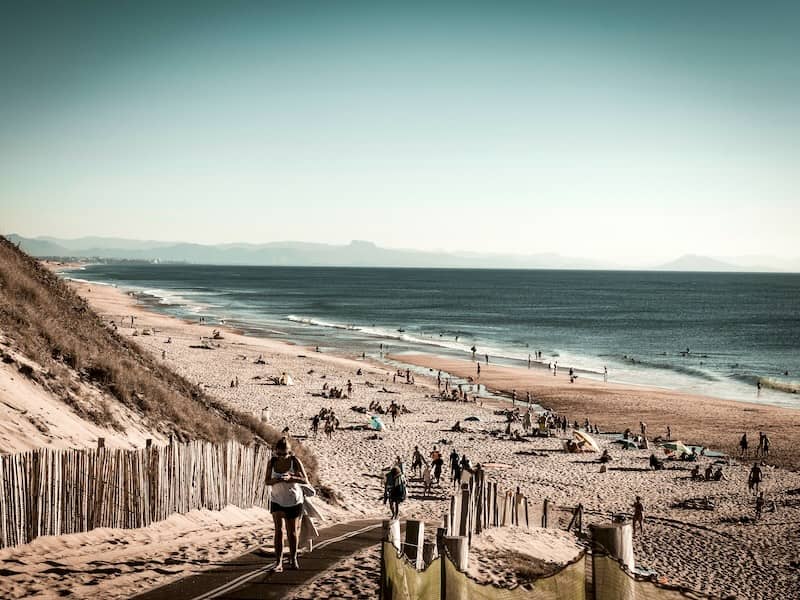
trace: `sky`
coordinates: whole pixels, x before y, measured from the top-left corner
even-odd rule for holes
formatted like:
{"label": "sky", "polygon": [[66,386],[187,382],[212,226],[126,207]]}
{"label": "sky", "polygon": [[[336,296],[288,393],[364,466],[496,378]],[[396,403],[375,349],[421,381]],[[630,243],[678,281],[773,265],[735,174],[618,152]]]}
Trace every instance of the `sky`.
{"label": "sky", "polygon": [[0,11],[0,232],[73,238],[88,235],[210,243],[296,240],[341,243],[360,238],[393,248],[528,254],[545,252],[630,263],[666,260],[688,253],[717,256],[768,255],[797,258],[800,203],[800,2],[747,2],[375,2],[11,2],[1,0]]}

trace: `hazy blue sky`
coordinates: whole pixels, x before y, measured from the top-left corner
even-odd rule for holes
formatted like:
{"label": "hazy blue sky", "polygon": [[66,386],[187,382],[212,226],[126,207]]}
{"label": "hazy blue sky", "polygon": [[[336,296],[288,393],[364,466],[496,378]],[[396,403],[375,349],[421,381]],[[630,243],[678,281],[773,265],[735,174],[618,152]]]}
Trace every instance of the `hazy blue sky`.
{"label": "hazy blue sky", "polygon": [[364,238],[390,247],[532,253],[549,251],[615,260],[648,261],[690,252],[729,256],[753,253],[797,256],[800,201],[800,2],[701,2],[559,3],[427,3],[258,2],[240,3],[2,2],[0,18],[0,232],[69,237],[103,235],[200,242],[301,240],[335,242]]}

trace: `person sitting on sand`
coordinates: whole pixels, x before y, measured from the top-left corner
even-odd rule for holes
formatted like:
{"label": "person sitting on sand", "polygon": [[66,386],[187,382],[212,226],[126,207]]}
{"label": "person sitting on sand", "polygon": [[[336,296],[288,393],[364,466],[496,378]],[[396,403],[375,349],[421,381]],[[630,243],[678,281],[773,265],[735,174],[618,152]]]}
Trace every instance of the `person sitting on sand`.
{"label": "person sitting on sand", "polygon": [[724,474],[721,467],[718,467],[717,469],[712,476],[714,481],[719,481],[726,480],[727,482],[727,478]]}
{"label": "person sitting on sand", "polygon": [[271,499],[270,508],[274,521],[275,530],[274,543],[276,562],[275,571],[280,572],[283,568],[283,528],[285,523],[289,546],[289,568],[298,570],[297,550],[298,527],[304,500],[304,496],[300,484],[308,484],[308,479],[302,463],[291,451],[291,445],[288,439],[284,437],[277,441],[267,468],[267,485],[271,486]]}
{"label": "person sitting on sand", "polygon": [[655,470],[661,470],[664,468],[663,461],[657,458],[655,454],[651,453],[649,460],[650,467]]}
{"label": "person sitting on sand", "polygon": [[712,479],[713,469],[713,465],[709,464],[705,470],[704,476],[706,481],[710,481]]}
{"label": "person sitting on sand", "polygon": [[460,425],[460,421],[456,421],[456,423],[451,427],[451,431],[454,432],[462,432],[463,430],[462,426]]}
{"label": "person sitting on sand", "polygon": [[599,462],[604,464],[612,461],[612,457],[611,457],[607,448],[605,449],[604,449],[602,454],[599,459]]}
{"label": "person sitting on sand", "polygon": [[691,478],[692,480],[696,480],[700,478],[700,467],[697,463],[693,468],[691,472]]}

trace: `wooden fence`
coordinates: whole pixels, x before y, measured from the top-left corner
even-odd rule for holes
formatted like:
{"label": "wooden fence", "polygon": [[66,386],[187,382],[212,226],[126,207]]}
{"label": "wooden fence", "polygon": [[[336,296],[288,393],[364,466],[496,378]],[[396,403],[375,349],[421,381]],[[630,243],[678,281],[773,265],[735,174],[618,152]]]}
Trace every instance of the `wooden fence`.
{"label": "wooden fence", "polygon": [[129,528],[143,527],[177,513],[185,513],[195,509],[219,510],[230,504],[245,508],[256,506],[268,507],[269,489],[265,482],[271,450],[263,445],[244,446],[234,441],[219,445],[196,441],[183,444],[172,444],[132,450],[114,449],[39,449],[24,453],[0,456],[0,548],[24,544],[40,536],[84,532],[98,527]]}
{"label": "wooden fence", "polygon": [[448,535],[471,537],[486,528],[512,526],[537,527],[551,528],[581,532],[583,527],[583,508],[581,504],[573,507],[558,506],[547,499],[535,502],[514,489],[499,490],[496,482],[485,481],[483,471],[476,471],[474,475],[462,483],[461,488],[451,496],[449,510],[444,519],[444,525]]}

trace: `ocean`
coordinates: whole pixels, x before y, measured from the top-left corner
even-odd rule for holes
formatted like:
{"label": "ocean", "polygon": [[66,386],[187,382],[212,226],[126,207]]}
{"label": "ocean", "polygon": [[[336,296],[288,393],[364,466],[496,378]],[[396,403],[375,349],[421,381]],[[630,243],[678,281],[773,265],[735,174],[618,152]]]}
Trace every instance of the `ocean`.
{"label": "ocean", "polygon": [[132,292],[155,309],[176,316],[225,323],[254,334],[271,336],[334,351],[379,357],[382,349],[395,355],[414,351],[467,358],[474,344],[480,357],[487,353],[493,362],[526,366],[529,355],[541,352],[545,364],[557,360],[560,369],[575,368],[581,376],[601,378],[605,366],[612,381],[661,387],[724,398],[800,408],[800,274],[687,273],[666,272],[275,267],[136,264],[96,264],[66,273],[68,277],[117,286]]}

